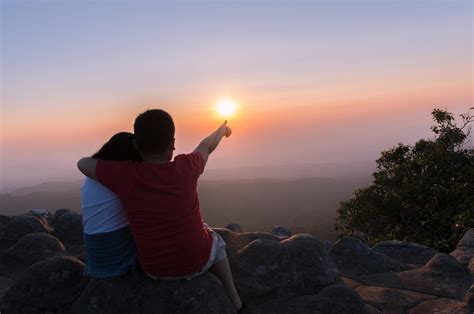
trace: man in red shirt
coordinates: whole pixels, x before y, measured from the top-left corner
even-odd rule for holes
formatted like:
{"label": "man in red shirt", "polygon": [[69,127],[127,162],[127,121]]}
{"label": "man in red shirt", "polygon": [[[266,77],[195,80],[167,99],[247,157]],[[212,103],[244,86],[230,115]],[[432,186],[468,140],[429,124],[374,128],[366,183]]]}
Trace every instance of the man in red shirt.
{"label": "man in red shirt", "polygon": [[192,153],[177,155],[172,162],[175,139],[175,127],[171,116],[163,110],[153,109],[144,112],[137,116],[134,125],[135,145],[144,162],[97,160],[89,157],[83,158],[78,162],[78,168],[85,175],[100,182],[118,195],[128,216],[142,269],[153,279],[164,279],[193,278],[209,270],[219,278],[227,294],[239,312],[244,307],[234,285],[229,263],[225,254],[225,241],[202,222],[197,191],[197,181],[204,168],[208,158],[223,138],[231,135],[231,130],[227,125],[227,121],[200,143]]}

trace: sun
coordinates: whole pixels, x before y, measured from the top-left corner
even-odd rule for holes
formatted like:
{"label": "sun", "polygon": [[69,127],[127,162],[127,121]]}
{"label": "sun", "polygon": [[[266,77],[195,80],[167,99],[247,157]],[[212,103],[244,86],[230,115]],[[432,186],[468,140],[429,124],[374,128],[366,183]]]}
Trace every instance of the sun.
{"label": "sun", "polygon": [[216,110],[218,114],[224,117],[230,117],[234,115],[236,108],[236,102],[231,99],[227,98],[219,101],[216,105]]}

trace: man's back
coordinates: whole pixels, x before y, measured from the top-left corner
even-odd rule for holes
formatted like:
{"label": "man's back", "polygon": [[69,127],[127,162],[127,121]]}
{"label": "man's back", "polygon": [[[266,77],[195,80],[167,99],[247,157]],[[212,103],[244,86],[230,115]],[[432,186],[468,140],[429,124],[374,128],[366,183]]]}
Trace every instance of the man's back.
{"label": "man's back", "polygon": [[117,194],[121,200],[128,216],[132,230],[142,266],[147,273],[159,277],[173,277],[189,275],[200,270],[207,262],[212,244],[212,238],[208,230],[203,227],[203,222],[201,217],[197,192],[197,179],[204,169],[204,161],[199,152],[176,156],[174,161],[158,164],[144,162],[140,163],[107,161],[99,161],[96,170],[98,180]]}

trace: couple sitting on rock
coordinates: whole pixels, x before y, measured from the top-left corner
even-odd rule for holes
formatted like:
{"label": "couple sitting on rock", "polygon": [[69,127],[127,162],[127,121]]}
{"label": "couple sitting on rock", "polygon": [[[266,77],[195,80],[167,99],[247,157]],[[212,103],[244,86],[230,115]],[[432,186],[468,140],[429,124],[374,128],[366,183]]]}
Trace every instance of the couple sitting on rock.
{"label": "couple sitting on rock", "polygon": [[175,127],[171,116],[163,110],[154,109],[140,113],[134,123],[134,134],[122,132],[115,135],[96,153],[91,157],[82,158],[77,165],[80,171],[87,177],[82,188],[82,207],[86,253],[86,271],[91,277],[109,279],[123,276],[134,265],[137,257],[144,272],[153,280],[191,279],[208,271],[217,276],[235,308],[240,312],[245,307],[235,288],[228,260],[226,256],[224,240],[202,221],[197,190],[197,182],[204,169],[209,156],[216,148],[224,136],[229,137],[232,131],[225,123],[200,143],[192,153],[177,155],[172,162],[175,139]]}

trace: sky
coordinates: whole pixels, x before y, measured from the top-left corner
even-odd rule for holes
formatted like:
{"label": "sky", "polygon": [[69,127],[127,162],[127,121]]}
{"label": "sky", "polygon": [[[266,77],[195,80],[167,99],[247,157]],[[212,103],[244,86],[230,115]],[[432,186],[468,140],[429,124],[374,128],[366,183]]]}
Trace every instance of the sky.
{"label": "sky", "polygon": [[90,155],[117,131],[131,131],[135,115],[149,108],[163,108],[173,116],[177,128],[176,154],[189,152],[223,121],[213,109],[219,98],[230,97],[238,103],[236,114],[228,120],[234,134],[222,143],[208,164],[210,169],[328,163],[350,163],[376,160],[381,152],[400,142],[411,144],[420,138],[430,137],[431,110],[436,107],[448,109],[456,114],[465,113],[473,104],[473,2],[469,0],[429,1],[182,1],[3,1],[1,5],[1,23],[0,190],[47,181],[81,178],[74,164],[81,157]]}

